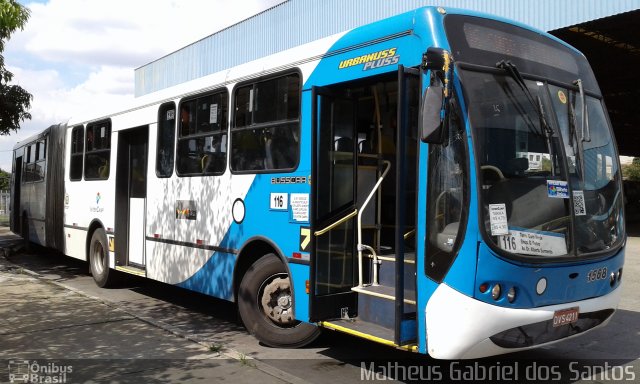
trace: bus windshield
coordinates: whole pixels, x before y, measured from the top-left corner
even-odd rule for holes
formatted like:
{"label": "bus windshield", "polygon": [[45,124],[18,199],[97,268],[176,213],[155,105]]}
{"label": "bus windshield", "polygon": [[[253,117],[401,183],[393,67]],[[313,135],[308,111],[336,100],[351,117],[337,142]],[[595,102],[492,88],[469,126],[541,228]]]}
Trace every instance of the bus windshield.
{"label": "bus windshield", "polygon": [[492,243],[507,253],[541,258],[585,255],[608,250],[621,243],[623,236],[621,177],[611,131],[601,100],[585,95],[588,114],[587,131],[582,126],[582,98],[575,87],[553,85],[546,81],[526,79],[522,82],[506,71],[463,70],[462,75],[479,169],[480,195],[485,232]]}

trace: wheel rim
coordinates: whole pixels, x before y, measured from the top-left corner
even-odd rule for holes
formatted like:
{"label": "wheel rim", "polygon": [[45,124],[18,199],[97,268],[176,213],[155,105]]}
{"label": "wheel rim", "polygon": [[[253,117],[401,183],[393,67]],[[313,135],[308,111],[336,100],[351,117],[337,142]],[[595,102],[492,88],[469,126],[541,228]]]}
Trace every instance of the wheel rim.
{"label": "wheel rim", "polygon": [[271,276],[264,281],[258,292],[257,302],[263,313],[271,322],[280,327],[291,327],[297,324],[293,316],[293,301],[290,284],[290,279],[286,273],[279,273]]}
{"label": "wheel rim", "polygon": [[92,244],[92,256],[91,261],[92,259],[93,268],[97,275],[101,275],[104,270],[104,261],[105,259],[104,250],[101,243],[97,241]]}

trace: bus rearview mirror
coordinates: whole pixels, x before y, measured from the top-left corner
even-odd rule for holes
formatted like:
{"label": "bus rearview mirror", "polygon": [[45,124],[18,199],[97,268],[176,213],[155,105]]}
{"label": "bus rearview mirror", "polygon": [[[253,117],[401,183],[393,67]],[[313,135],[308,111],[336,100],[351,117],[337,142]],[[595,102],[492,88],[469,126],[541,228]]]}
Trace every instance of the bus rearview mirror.
{"label": "bus rearview mirror", "polygon": [[423,67],[428,70],[443,71],[449,60],[447,51],[441,48],[429,47],[426,53],[423,54]]}
{"label": "bus rearview mirror", "polygon": [[421,117],[420,121],[421,125],[421,141],[426,143],[439,144],[443,143],[442,124],[442,119],[441,115],[444,95],[444,87],[433,85],[428,87],[424,97],[421,112]]}

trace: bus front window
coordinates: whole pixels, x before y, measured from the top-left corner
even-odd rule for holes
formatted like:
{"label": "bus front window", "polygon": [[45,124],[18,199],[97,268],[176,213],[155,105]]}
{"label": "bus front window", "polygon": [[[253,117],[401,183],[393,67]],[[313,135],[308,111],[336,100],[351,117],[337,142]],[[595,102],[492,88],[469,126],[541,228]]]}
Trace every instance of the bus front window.
{"label": "bus front window", "polygon": [[470,99],[470,120],[473,127],[476,144],[477,158],[480,164],[480,178],[486,232],[497,246],[508,252],[534,256],[562,256],[570,252],[572,246],[566,169],[561,157],[560,138],[550,127],[548,122],[550,111],[540,103],[545,99],[545,88],[543,83],[526,80],[527,93],[512,77],[505,75],[466,71],[464,75],[466,92]]}
{"label": "bus front window", "polygon": [[622,195],[619,187],[620,177],[614,144],[602,103],[594,97],[586,96],[588,123],[583,132],[582,102],[578,92],[557,86],[549,85],[550,98],[557,113],[557,120],[564,142],[567,161],[569,167],[571,187],[573,192],[577,250],[579,254],[604,250],[613,246],[622,235],[623,231],[622,206]]}
{"label": "bus front window", "polygon": [[524,80],[528,93],[507,73],[489,73],[464,70],[463,77],[466,94],[469,99],[469,114],[474,138],[479,171],[480,195],[485,232],[492,243],[507,253],[537,258],[547,258],[588,254],[606,250],[614,246],[622,236],[622,202],[618,168],[613,141],[601,102],[595,98],[586,96],[590,137],[584,139],[580,128],[581,112],[580,98],[575,90],[553,86],[541,81]]}

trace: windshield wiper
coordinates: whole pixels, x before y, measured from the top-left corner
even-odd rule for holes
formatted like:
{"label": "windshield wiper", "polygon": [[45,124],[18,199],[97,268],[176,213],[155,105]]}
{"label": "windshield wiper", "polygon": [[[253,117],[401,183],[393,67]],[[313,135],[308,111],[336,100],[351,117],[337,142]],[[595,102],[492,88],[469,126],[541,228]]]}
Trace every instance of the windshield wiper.
{"label": "windshield wiper", "polygon": [[538,115],[543,129],[544,129],[546,134],[553,135],[553,130],[547,121],[545,117],[541,99],[538,96],[534,98],[532,94],[516,66],[509,61],[502,60],[496,64],[496,67],[504,70],[513,78],[516,83],[522,90],[528,100]]}
{"label": "windshield wiper", "polygon": [[545,116],[545,112],[541,98],[538,96],[534,97],[525,82],[519,71],[513,63],[509,61],[502,60],[496,64],[496,67],[505,70],[513,79],[523,92],[537,114],[543,131],[542,133],[546,139],[550,157],[551,157],[551,169],[552,175],[555,175],[553,142],[552,144],[551,137],[555,134],[552,128],[549,124]]}
{"label": "windshield wiper", "polygon": [[588,112],[586,103],[586,99],[581,79],[576,79],[573,83],[578,86],[579,91],[581,99],[582,107],[581,135],[582,133],[581,141],[585,142],[589,142],[591,141],[590,137],[590,133],[588,116]]}
{"label": "windshield wiper", "polygon": [[[569,124],[570,134],[569,139],[571,147],[573,148],[574,154],[576,156],[575,163],[575,167],[579,168],[580,179],[580,183],[583,183],[585,179],[585,170],[583,165],[584,147],[582,138],[578,137],[577,126],[577,117],[573,103],[573,96],[570,96],[569,107],[568,105],[569,115]],[[573,92],[569,94],[573,95]]]}

